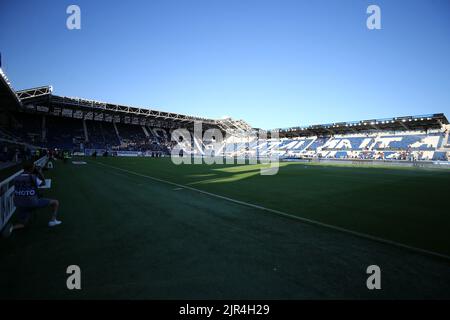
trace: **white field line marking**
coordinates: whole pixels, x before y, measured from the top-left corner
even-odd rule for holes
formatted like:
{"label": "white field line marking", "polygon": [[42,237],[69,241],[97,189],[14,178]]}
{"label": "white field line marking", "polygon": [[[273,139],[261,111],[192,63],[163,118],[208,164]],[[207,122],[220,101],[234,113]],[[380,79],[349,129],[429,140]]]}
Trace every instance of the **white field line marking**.
{"label": "white field line marking", "polygon": [[309,219],[297,216],[274,209],[272,209],[246,202],[223,196],[180,184],[165,180],[142,174],[133,171],[97,162],[93,162],[99,165],[111,168],[156,181],[163,183],[168,184],[193,191],[208,195],[209,196],[218,198],[245,206],[250,207],[269,212],[306,223],[323,227],[342,232],[366,239],[403,248],[408,250],[425,254],[450,260],[450,256],[432,251],[411,246],[397,242],[362,233],[332,225]]}

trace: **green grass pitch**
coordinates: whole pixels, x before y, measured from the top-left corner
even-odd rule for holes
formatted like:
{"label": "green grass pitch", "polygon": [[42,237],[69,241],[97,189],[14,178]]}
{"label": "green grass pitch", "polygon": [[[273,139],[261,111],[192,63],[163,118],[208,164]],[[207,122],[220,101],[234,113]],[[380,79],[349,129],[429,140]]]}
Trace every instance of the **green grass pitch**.
{"label": "green grass pitch", "polygon": [[[293,163],[281,163],[279,173],[273,176],[260,175],[261,165],[175,165],[168,158],[89,158],[86,165],[63,164],[60,160],[46,175],[52,179],[52,189],[45,192],[45,196],[60,199],[62,225],[53,229],[46,227],[49,211],[39,210],[29,228],[0,241],[0,298],[75,298],[186,299],[191,298],[214,299],[226,298],[287,299],[320,298],[450,298],[450,261],[301,221],[237,202],[243,202],[445,255],[450,255],[450,229],[449,200],[450,171],[405,168],[363,167]],[[366,289],[366,267],[373,264],[379,265],[382,271],[382,290],[373,291]],[[82,290],[69,291],[66,287],[66,267],[74,264],[80,266],[82,273]],[[193,189],[204,191],[221,197],[199,192]]]}

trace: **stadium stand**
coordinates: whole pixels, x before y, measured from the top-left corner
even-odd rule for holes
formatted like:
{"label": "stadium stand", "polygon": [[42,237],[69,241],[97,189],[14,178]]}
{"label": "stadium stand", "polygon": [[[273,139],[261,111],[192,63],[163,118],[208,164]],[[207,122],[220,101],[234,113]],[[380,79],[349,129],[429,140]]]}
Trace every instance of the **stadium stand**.
{"label": "stadium stand", "polygon": [[172,130],[183,128],[191,132],[191,141],[184,141],[182,151],[195,156],[204,156],[206,150],[213,149],[214,139],[204,140],[193,135],[194,123],[201,122],[203,127],[203,133],[209,129],[219,130],[225,138],[223,145],[214,149],[215,154],[230,157],[264,157],[276,155],[282,158],[367,159],[384,160],[427,161],[447,161],[450,149],[448,139],[449,126],[447,118],[442,114],[433,114],[337,123],[279,129],[279,138],[266,138],[259,135],[260,130],[252,128],[245,121],[228,118],[217,120],[196,117],[77,98],[72,98],[54,95],[52,86],[47,86],[18,91],[14,91],[2,71],[2,79],[0,135],[4,150],[0,155],[1,159],[13,159],[15,155],[13,144],[19,147],[19,154],[25,153],[25,146],[32,150],[36,148],[60,149],[87,154],[109,151],[113,154],[169,155],[177,142],[171,140]]}
{"label": "stadium stand", "polygon": [[67,149],[71,150],[77,147],[77,141],[83,138],[83,130],[81,121],[76,119],[61,118],[51,117],[47,117],[47,125],[45,129],[46,133],[46,138],[42,140],[44,141],[41,146],[49,148]]}
{"label": "stadium stand", "polygon": [[[282,158],[315,158],[338,159],[363,159],[382,160],[431,161],[435,160],[448,161],[448,146],[446,142],[448,138],[448,122],[443,114],[428,115],[356,122],[357,126],[355,129],[355,122],[337,125],[333,124],[313,126],[308,128],[293,128],[280,130],[280,139],[259,140],[257,144],[253,143],[246,143],[240,144],[235,142],[227,144],[224,152],[229,156],[242,156],[249,157],[256,154],[260,156],[276,154]],[[380,123],[385,126],[375,127]]]}
{"label": "stadium stand", "polygon": [[141,126],[137,124],[125,124],[117,123],[116,126],[118,130],[121,141],[121,149],[126,150],[136,150],[148,148],[149,142],[150,144],[150,139],[146,136],[145,132]]}
{"label": "stadium stand", "polygon": [[85,142],[86,147],[93,149],[108,149],[112,147],[120,146],[121,142],[119,136],[118,136],[112,123],[97,121],[86,121],[86,126],[88,138],[87,137],[87,142]]}
{"label": "stadium stand", "polygon": [[[340,134],[316,135],[305,137],[283,137],[279,140],[263,139],[250,139],[226,144],[222,150],[225,156],[262,156],[276,154],[282,157],[345,159],[420,160],[448,160],[445,148],[446,132],[442,127],[428,130],[378,131],[370,129],[366,132]],[[157,152],[164,154],[170,154],[171,145],[169,128],[157,128],[146,125],[127,123],[116,123],[101,121],[77,119],[59,116],[24,112],[15,112],[12,117],[11,126],[0,126],[0,136],[15,142],[27,143],[44,148],[54,148],[81,151],[88,149],[122,151]],[[204,150],[207,144],[194,139],[186,150]],[[203,154],[203,151],[197,152],[191,152],[197,155]]]}

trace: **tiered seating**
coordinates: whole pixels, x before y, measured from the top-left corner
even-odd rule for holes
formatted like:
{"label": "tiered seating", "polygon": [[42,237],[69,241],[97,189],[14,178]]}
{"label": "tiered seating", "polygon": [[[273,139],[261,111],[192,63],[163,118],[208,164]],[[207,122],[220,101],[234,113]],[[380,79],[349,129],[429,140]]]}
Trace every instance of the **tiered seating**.
{"label": "tiered seating", "polygon": [[118,129],[122,142],[129,143],[140,144],[144,144],[148,142],[148,140],[141,126],[137,125],[127,124],[117,123],[116,125]]}
{"label": "tiered seating", "polygon": [[434,134],[432,135],[426,135],[422,136],[420,140],[413,143],[411,143],[409,147],[414,150],[434,150],[439,146],[441,145],[444,138],[443,134]]}
{"label": "tiered seating", "polygon": [[438,152],[434,152],[434,154],[432,160],[441,161],[446,161],[447,159],[446,152],[436,151]]}
{"label": "tiered seating", "polygon": [[0,138],[6,139],[12,141],[17,141],[22,140],[17,136],[11,131],[5,128],[0,127]]}
{"label": "tiered seating", "polygon": [[321,147],[327,142],[329,138],[318,138],[306,149],[309,150],[316,150],[320,147]]}
{"label": "tiered seating", "polygon": [[79,147],[76,143],[76,141],[84,141],[84,131],[83,127],[82,120],[78,119],[57,117],[47,117],[46,126],[46,141],[45,146],[50,148],[69,149],[77,148]]}
{"label": "tiered seating", "polygon": [[228,144],[225,149],[226,154],[233,152],[238,155],[249,154],[258,149],[260,155],[276,154],[287,157],[294,156],[299,156],[344,159],[344,158],[353,159],[374,159],[409,160],[412,154],[416,160],[443,160],[447,158],[446,152],[438,152],[437,150],[442,143],[444,137],[444,133],[432,133],[428,134],[422,133],[409,133],[388,134],[373,133],[361,134],[352,134],[333,137],[328,137],[292,139],[283,139],[277,142],[260,140],[257,147],[255,143],[250,146],[249,150],[244,150],[240,144]]}
{"label": "tiered seating", "polygon": [[443,134],[417,135],[403,135],[399,135],[383,136],[379,138],[373,148],[376,149],[404,150],[410,149],[415,150],[435,150],[443,139]]}
{"label": "tiered seating", "polygon": [[339,151],[337,151],[334,156],[336,158],[348,158],[347,152]]}
{"label": "tiered seating", "polygon": [[373,137],[342,137],[338,138],[333,138],[323,145],[322,150],[348,150],[346,149],[353,150],[367,150],[373,141]]}
{"label": "tiered seating", "polygon": [[10,127],[9,129],[12,134],[17,137],[22,141],[32,144],[40,144],[42,141],[42,117],[34,115],[22,113],[19,115],[18,113],[15,117],[15,122],[14,126]]}
{"label": "tiered seating", "polygon": [[94,121],[86,121],[87,131],[88,129],[89,145],[90,148],[99,149],[103,149],[114,146],[119,146],[120,142],[115,131],[113,124],[108,122]]}
{"label": "tiered seating", "polygon": [[[332,136],[314,136],[278,139],[265,139],[229,137],[223,148],[216,152],[223,152],[227,156],[242,156],[249,157],[278,155],[282,157],[312,157],[348,159],[379,159],[406,160],[410,159],[433,160],[445,160],[448,154],[441,148],[447,134],[431,128],[430,132],[408,131],[398,132],[370,131]],[[0,128],[0,136],[5,137],[8,141],[32,144],[38,146],[63,149],[88,149],[128,151],[151,151],[169,153],[174,144],[170,139],[168,132],[161,128],[146,127],[136,124],[116,123],[118,135],[112,122],[92,120],[85,120],[89,141],[87,143],[83,125],[83,120],[79,119],[47,115],[44,123],[42,115],[22,113],[16,113],[12,118],[11,124],[7,127]],[[211,141],[192,140],[190,147],[192,153],[193,147],[210,148]],[[45,122],[45,129],[41,128]]]}
{"label": "tiered seating", "polygon": [[121,143],[119,148],[115,148],[115,150],[126,151],[145,151],[156,152],[166,154],[170,154],[169,145],[170,147],[170,142],[167,135],[162,133],[161,129],[156,130],[152,130],[152,128],[148,128],[147,131],[149,133],[149,137],[147,137],[143,129],[140,125],[124,124],[116,124],[121,138]]}

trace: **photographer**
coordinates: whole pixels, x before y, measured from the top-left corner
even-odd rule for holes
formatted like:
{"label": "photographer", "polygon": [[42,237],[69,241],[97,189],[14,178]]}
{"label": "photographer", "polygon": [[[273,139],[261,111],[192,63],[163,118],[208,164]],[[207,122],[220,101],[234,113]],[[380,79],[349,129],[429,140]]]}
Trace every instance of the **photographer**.
{"label": "photographer", "polygon": [[35,166],[33,162],[28,162],[28,161],[23,164],[24,172],[15,178],[14,183],[15,187],[14,196],[14,203],[17,208],[17,214],[18,220],[17,224],[11,226],[9,232],[25,227],[31,216],[32,211],[39,208],[50,207],[52,208],[52,216],[47,226],[51,227],[57,226],[63,222],[57,220],[57,214],[59,206],[59,200],[40,198],[38,194],[38,187],[43,184],[45,184],[45,179],[39,169]]}

